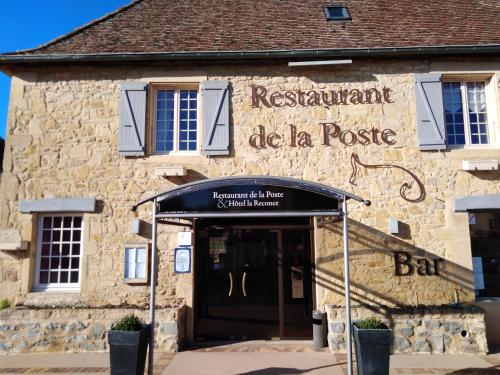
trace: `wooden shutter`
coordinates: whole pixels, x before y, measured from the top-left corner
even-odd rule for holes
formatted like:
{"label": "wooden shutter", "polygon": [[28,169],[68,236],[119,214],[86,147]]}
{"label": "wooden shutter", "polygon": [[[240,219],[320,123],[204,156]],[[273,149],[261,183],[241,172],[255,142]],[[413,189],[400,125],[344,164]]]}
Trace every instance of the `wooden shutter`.
{"label": "wooden shutter", "polygon": [[440,150],[446,148],[446,137],[444,113],[443,105],[442,88],[440,79],[441,75],[437,73],[428,73],[426,74],[415,74],[415,86],[417,118],[417,130],[420,150]]}
{"label": "wooden shutter", "polygon": [[210,80],[202,82],[203,98],[203,143],[202,152],[206,155],[229,155],[229,128],[230,124],[229,107],[229,84],[227,80]]}
{"label": "wooden shutter", "polygon": [[119,136],[118,149],[121,156],[140,156],[145,155],[145,138],[146,116],[146,96],[147,84],[140,82],[124,82],[121,86],[119,130]]}

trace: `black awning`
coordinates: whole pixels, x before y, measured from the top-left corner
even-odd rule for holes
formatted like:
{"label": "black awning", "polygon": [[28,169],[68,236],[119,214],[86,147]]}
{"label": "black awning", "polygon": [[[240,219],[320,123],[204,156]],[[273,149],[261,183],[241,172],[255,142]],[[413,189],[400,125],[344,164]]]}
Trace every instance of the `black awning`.
{"label": "black awning", "polygon": [[339,212],[341,206],[340,202],[346,199],[354,199],[369,204],[361,198],[350,193],[318,183],[283,177],[261,176],[241,176],[202,180],[176,187],[141,200],[133,209],[149,201],[157,200],[157,216],[180,217],[205,217],[232,216],[247,217],[270,216],[311,216],[332,215]]}

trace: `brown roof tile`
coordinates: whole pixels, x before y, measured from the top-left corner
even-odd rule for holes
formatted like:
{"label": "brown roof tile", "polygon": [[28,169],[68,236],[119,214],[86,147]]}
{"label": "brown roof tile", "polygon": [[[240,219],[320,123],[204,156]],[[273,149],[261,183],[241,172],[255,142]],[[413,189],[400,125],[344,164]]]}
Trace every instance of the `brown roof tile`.
{"label": "brown roof tile", "polygon": [[412,47],[500,44],[500,0],[345,0],[353,20],[342,23],[326,21],[322,6],[330,4],[339,4],[339,1],[317,0],[140,0],[77,30],[35,49],[18,52],[17,54],[82,54],[233,51],[289,50]]}

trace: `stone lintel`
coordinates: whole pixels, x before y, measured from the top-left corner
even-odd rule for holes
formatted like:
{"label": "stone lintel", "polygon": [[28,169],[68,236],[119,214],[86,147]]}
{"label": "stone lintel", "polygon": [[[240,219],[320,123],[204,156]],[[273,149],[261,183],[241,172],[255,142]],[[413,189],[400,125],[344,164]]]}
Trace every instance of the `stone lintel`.
{"label": "stone lintel", "polygon": [[92,198],[54,198],[38,200],[26,200],[20,201],[20,213],[48,212],[96,212],[96,200],[93,196]]}
{"label": "stone lintel", "polygon": [[500,209],[500,194],[493,194],[489,195],[479,195],[459,197],[455,198],[454,205],[454,212],[462,212],[478,210],[495,209]]}

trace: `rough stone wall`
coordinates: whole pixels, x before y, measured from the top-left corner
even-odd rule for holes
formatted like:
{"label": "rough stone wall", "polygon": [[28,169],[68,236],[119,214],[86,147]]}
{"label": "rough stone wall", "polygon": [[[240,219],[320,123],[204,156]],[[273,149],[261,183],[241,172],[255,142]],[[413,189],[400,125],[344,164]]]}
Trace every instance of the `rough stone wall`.
{"label": "rough stone wall", "polygon": [[[147,321],[148,311],[133,309],[79,309],[71,308],[45,309],[12,308],[0,312],[0,354],[23,352],[44,352],[51,351],[58,352],[62,351],[67,352],[108,351],[107,333],[113,322],[118,320],[126,314],[133,313],[140,317],[143,321]],[[156,310],[155,348],[159,350],[172,353],[178,350],[184,339],[184,309],[169,308]]]}
{"label": "rough stone wall", "polygon": [[[15,228],[21,231],[23,239],[31,240],[31,248],[20,261],[0,253],[0,295],[23,303],[31,288],[34,267],[36,215],[20,215],[18,207],[19,200],[58,197],[97,196],[99,209],[97,213],[84,215],[84,239],[82,284],[79,299],[83,305],[96,306],[146,303],[149,287],[127,285],[122,281],[124,243],[149,242],[148,233],[140,236],[130,234],[130,222],[136,216],[150,222],[150,205],[140,208],[136,215],[129,208],[145,195],[200,178],[234,175],[270,175],[287,176],[319,182],[352,192],[372,201],[370,208],[355,202],[350,204],[352,268],[356,299],[387,305],[424,304],[436,305],[473,300],[469,257],[461,257],[470,247],[466,214],[453,214],[453,198],[462,195],[500,193],[500,171],[468,173],[460,168],[463,158],[499,158],[499,149],[420,152],[417,145],[413,72],[446,71],[448,66],[464,71],[481,70],[482,61],[376,61],[364,60],[345,67],[289,68],[284,64],[194,67],[158,66],[123,67],[72,66],[34,67],[13,72],[3,177],[0,195],[0,228]],[[124,80],[151,82],[194,82],[204,79],[229,79],[231,86],[231,155],[225,157],[177,156],[119,157],[117,147],[120,82]],[[269,91],[298,90],[390,88],[392,103],[303,107],[255,108],[251,107],[251,85],[264,85]],[[318,270],[317,307],[342,303],[341,288],[342,272],[339,224],[327,223],[315,233]],[[192,308],[193,274],[173,274],[173,249],[176,244],[175,227],[160,226],[158,304],[163,305],[184,302]],[[415,255],[444,257],[444,267],[459,283],[449,282],[447,277],[425,276],[395,277],[390,250],[405,249]],[[395,144],[344,145],[335,137],[329,146],[321,144],[321,122],[337,123],[342,130],[389,129],[395,132]],[[372,165],[391,164],[406,168],[417,176],[425,188],[425,199],[417,204],[401,199],[400,190],[403,183],[413,183],[408,195],[415,199],[419,190],[407,173],[397,168],[366,169],[359,166],[355,181],[351,183],[353,152],[363,163]],[[283,137],[282,147],[255,149],[249,145],[249,138],[258,131],[258,125]],[[181,164],[188,169],[188,176],[168,179],[154,176],[154,168]],[[311,134],[312,147],[290,147],[290,124]],[[392,216],[404,224],[405,233],[399,237],[387,235],[387,219]],[[489,62],[498,69],[498,59]]]}
{"label": "rough stone wall", "polygon": [[[353,307],[351,311],[353,321],[360,320],[370,316],[376,316],[388,325],[392,330],[393,341],[392,346],[392,353],[431,353],[435,354],[448,353],[486,353],[488,349],[486,338],[484,320],[484,313],[482,309],[474,306],[457,306],[453,308],[416,308],[410,309],[406,308],[398,309],[369,309],[361,307]],[[345,338],[345,316],[344,309],[333,305],[327,305],[326,309],[328,320],[328,342],[331,352],[345,352],[346,345]]]}

